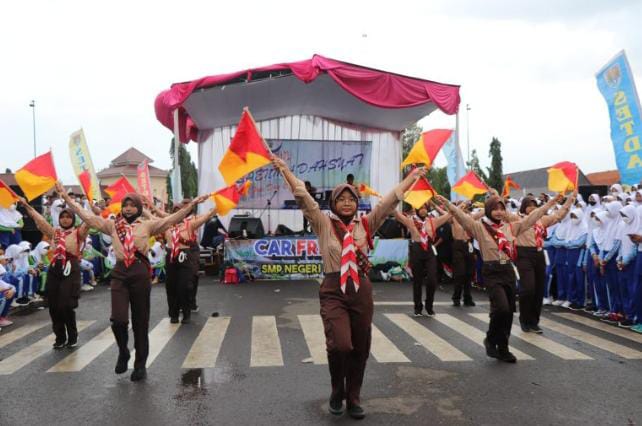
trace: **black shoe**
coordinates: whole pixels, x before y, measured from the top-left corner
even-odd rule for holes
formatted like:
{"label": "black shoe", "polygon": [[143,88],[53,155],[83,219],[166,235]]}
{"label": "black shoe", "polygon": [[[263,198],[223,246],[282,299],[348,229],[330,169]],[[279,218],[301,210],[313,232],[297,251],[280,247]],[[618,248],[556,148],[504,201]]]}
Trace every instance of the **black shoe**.
{"label": "black shoe", "polygon": [[460,307],[461,305],[461,304],[460,300],[453,300],[453,306],[456,307]]}
{"label": "black shoe", "polygon": [[528,325],[524,323],[520,323],[521,329],[524,332],[531,332],[531,327]]}
{"label": "black shoe", "polygon": [[471,299],[469,300],[464,300],[464,306],[471,307],[472,307],[476,306],[475,302]]}
{"label": "black shoe", "polygon": [[421,317],[422,315],[421,311],[415,311],[414,313],[414,317]]}
{"label": "black shoe", "polygon": [[191,311],[192,313],[196,313],[199,312],[199,307],[196,305],[195,305],[191,307]]}
{"label": "black shoe", "polygon": [[73,348],[77,346],[77,343],[78,345],[77,339],[72,340],[70,339],[66,344],[65,346],[68,348]]}
{"label": "black shoe", "polygon": [[353,405],[353,406],[348,407],[348,415],[354,419],[361,419],[365,418],[365,412],[363,408],[361,406],[357,405]]}
{"label": "black shoe", "polygon": [[190,317],[183,317],[182,321],[180,322],[183,324],[189,324],[191,321]]}
{"label": "black shoe", "polygon": [[530,325],[529,327],[531,332],[533,332],[537,334],[543,334],[543,330],[537,325]]}
{"label": "black shoe", "polygon": [[591,304],[588,304],[584,309],[585,312],[594,312],[598,310],[597,307]]}
{"label": "black shoe", "polygon": [[569,309],[576,311],[579,310],[583,310],[585,306],[574,303],[572,303],[569,307]]}
{"label": "black shoe", "polygon": [[634,322],[633,321],[629,319],[625,319],[625,320],[619,322],[618,325],[619,327],[624,328],[631,328],[634,324]]}
{"label": "black shoe", "polygon": [[344,412],[343,403],[342,399],[335,399],[331,398],[329,401],[329,410],[330,414],[337,416],[341,416]]}
{"label": "black shoe", "polygon": [[426,312],[426,316],[432,317],[436,315],[435,314],[434,310],[430,309],[429,311],[427,308]]}
{"label": "black shoe", "polygon": [[488,341],[488,338],[485,338],[483,342],[485,347],[487,356],[493,358],[498,358],[498,354],[496,346],[492,344]]}
{"label": "black shoe", "polygon": [[171,317],[170,319],[170,323],[175,324],[179,323],[179,321],[178,317]]}
{"label": "black shoe", "polygon": [[121,374],[125,373],[128,369],[128,362],[130,358],[130,354],[128,350],[127,352],[123,354],[119,354],[118,360],[114,370],[116,374]]}
{"label": "black shoe", "polygon": [[516,363],[517,360],[515,356],[509,351],[507,347],[505,348],[498,349],[498,355],[497,359],[504,362],[511,363]]}
{"label": "black shoe", "polygon": [[146,378],[146,368],[144,367],[140,367],[134,369],[130,377],[130,380],[134,382],[142,380]]}
{"label": "black shoe", "polygon": [[55,341],[55,343],[53,345],[53,349],[61,349],[65,347],[66,342],[64,341]]}

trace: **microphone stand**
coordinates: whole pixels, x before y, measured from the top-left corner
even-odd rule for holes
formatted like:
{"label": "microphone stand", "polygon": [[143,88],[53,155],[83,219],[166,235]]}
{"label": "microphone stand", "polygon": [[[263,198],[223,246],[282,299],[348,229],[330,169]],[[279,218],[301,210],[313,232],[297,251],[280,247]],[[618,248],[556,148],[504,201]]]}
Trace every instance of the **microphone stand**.
{"label": "microphone stand", "polygon": [[268,221],[268,235],[272,235],[271,230],[271,206],[272,200],[278,192],[278,190],[275,190],[271,196],[266,202],[266,206],[261,212],[259,216],[259,220],[265,212],[267,209]]}

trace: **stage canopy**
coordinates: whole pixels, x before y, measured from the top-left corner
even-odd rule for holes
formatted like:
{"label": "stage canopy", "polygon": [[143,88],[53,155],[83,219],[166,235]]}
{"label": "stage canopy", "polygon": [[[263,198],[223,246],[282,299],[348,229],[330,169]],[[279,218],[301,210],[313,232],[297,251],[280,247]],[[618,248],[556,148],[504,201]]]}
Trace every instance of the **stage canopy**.
{"label": "stage canopy", "polygon": [[372,69],[315,55],[310,59],[297,62],[276,64],[232,73],[205,77],[188,82],[174,84],[156,97],[155,106],[156,118],[166,127],[173,131],[173,111],[178,108],[181,142],[206,140],[212,129],[233,125],[238,122],[243,106],[250,106],[254,118],[259,121],[294,115],[310,115],[375,129],[399,132],[438,108],[447,114],[456,114],[460,101],[459,86],[435,82]]}

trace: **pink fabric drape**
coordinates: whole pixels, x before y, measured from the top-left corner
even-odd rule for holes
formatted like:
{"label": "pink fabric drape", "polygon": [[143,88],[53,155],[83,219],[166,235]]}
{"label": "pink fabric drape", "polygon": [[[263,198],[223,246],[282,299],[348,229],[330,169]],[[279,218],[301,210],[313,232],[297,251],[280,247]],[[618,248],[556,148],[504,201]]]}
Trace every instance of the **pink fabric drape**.
{"label": "pink fabric drape", "polygon": [[321,73],[326,73],[341,87],[350,94],[364,102],[380,108],[410,108],[432,102],[442,111],[447,114],[456,114],[460,103],[459,86],[428,81],[386,72],[338,61],[315,54],[311,59],[297,62],[279,64],[232,73],[206,77],[188,82],[173,84],[171,88],[160,93],[155,100],[155,110],[157,119],[166,127],[173,131],[173,111],[179,107],[179,126],[181,143],[197,139],[199,129],[181,105],[196,89],[218,85],[243,77],[252,80],[252,73],[289,70],[300,80],[306,83],[313,82]]}

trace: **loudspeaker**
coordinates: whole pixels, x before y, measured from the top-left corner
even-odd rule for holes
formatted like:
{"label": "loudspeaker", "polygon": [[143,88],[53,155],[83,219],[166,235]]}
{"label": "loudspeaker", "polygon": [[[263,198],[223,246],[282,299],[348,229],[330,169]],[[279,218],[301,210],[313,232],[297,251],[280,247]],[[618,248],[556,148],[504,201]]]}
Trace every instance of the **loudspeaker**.
{"label": "loudspeaker", "polygon": [[276,229],[274,235],[277,236],[291,236],[295,234],[296,233],[286,226],[282,224],[279,224]]}
{"label": "loudspeaker", "polygon": [[403,236],[402,225],[392,218],[387,218],[375,234],[382,238],[387,239],[396,238],[400,238]]}
{"label": "loudspeaker", "polygon": [[261,220],[258,218],[243,216],[233,216],[230,222],[228,232],[231,238],[245,238],[256,239],[265,237],[265,232]]}

